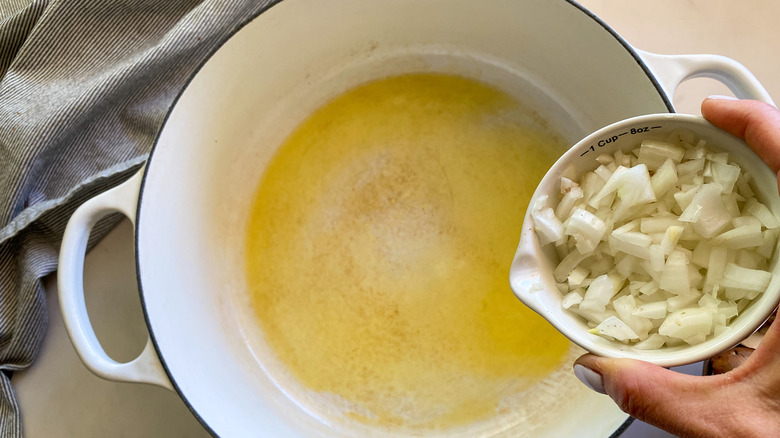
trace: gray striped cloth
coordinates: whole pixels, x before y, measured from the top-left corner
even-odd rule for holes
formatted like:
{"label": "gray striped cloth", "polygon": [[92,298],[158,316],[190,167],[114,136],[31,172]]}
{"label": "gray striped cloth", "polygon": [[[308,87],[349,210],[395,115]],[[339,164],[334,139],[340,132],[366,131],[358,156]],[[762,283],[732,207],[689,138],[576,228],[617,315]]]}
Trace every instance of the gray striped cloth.
{"label": "gray striped cloth", "polygon": [[[0,437],[22,437],[21,414],[10,379],[11,372],[27,367],[34,361],[46,331],[46,301],[41,279],[55,270],[61,237],[69,216],[81,202],[129,177],[144,162],[168,111],[178,93],[209,54],[252,17],[270,6],[275,0],[50,0],[0,0],[0,185],[0,371]],[[117,218],[109,218],[98,225],[91,238],[93,244],[117,223]]]}

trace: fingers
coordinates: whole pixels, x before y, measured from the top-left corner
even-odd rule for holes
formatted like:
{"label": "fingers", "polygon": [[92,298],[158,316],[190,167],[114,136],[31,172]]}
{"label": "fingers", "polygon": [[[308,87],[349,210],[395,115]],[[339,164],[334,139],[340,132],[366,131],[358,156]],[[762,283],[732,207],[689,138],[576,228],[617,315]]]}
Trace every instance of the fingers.
{"label": "fingers", "polygon": [[701,108],[702,115],[713,124],[730,133],[745,140],[748,145],[766,162],[776,174],[780,169],[780,112],[777,108],[762,102],[750,100],[737,100],[708,98],[703,101]]}
{"label": "fingers", "polygon": [[584,366],[595,374],[576,368],[575,373],[581,379],[585,375],[588,381],[583,383],[597,390],[600,382],[603,389],[618,405],[623,411],[636,418],[680,436],[716,436],[731,419],[734,414],[723,407],[727,405],[723,399],[730,396],[725,390],[727,379],[721,376],[710,376],[706,377],[685,375],[645,362],[627,359],[609,359],[588,354],[581,357],[575,362],[575,366]]}

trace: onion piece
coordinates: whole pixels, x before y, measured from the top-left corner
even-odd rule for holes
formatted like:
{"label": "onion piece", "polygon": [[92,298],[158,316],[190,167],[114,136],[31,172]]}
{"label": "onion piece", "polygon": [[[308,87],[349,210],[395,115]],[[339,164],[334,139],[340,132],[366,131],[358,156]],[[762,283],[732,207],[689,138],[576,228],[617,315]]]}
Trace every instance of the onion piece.
{"label": "onion piece", "polygon": [[740,267],[733,263],[729,263],[726,267],[721,284],[722,287],[741,289],[749,291],[763,292],[768,286],[772,276],[770,272],[759,270]]}
{"label": "onion piece", "polygon": [[665,194],[674,187],[678,180],[677,170],[674,165],[673,161],[671,159],[667,159],[656,171],[650,178],[651,185],[656,198],[659,198]]}
{"label": "onion piece", "polygon": [[578,266],[569,273],[566,279],[567,283],[570,288],[576,288],[582,286],[587,278],[589,273],[589,271],[583,267]]}
{"label": "onion piece", "polygon": [[646,233],[665,232],[670,226],[680,226],[684,224],[679,221],[679,217],[670,213],[666,213],[662,214],[657,214],[640,220],[640,232]]}
{"label": "onion piece", "polygon": [[617,317],[612,316],[606,319],[593,329],[589,331],[592,333],[610,337],[620,341],[626,341],[639,339],[639,337],[627,324]]}
{"label": "onion piece", "polygon": [[556,281],[561,282],[565,281],[572,271],[584,260],[589,256],[581,254],[578,250],[574,249],[566,255],[556,267],[553,272],[553,275]]}
{"label": "onion piece", "polygon": [[599,193],[588,201],[589,206],[596,208],[598,205],[606,196],[616,192],[618,197],[622,202],[623,210],[635,205],[651,202],[656,200],[650,180],[650,176],[646,165],[642,164],[630,168],[626,168],[621,165],[611,176]]}
{"label": "onion piece", "polygon": [[725,207],[720,195],[721,191],[721,185],[713,183],[704,184],[697,190],[690,203],[680,217],[680,221],[694,223],[694,231],[704,237],[709,238],[724,230],[731,221],[731,217]]}
{"label": "onion piece", "polygon": [[560,203],[556,206],[555,211],[555,216],[558,218],[564,217],[568,217],[579,199],[583,199],[584,195],[582,189],[578,186],[569,189],[562,197]]}
{"label": "onion piece", "polygon": [[534,224],[534,228],[539,238],[541,246],[553,242],[559,243],[563,242],[564,234],[564,228],[562,222],[556,217],[552,208],[546,206],[548,198],[546,195],[539,198],[535,204],[531,213]]}
{"label": "onion piece", "polygon": [[580,309],[598,312],[604,312],[607,305],[616,292],[616,288],[612,279],[607,275],[601,275],[593,280],[587,289],[582,301],[578,304]]}
{"label": "onion piece", "polygon": [[667,314],[667,305],[666,301],[654,301],[656,302],[644,303],[639,305],[633,310],[633,315],[645,318],[652,319],[658,319],[665,318]]}
{"label": "onion piece", "polygon": [[745,225],[726,231],[712,239],[711,244],[717,246],[725,246],[732,249],[748,248],[761,246],[763,243],[763,237],[762,230],[760,225]]}
{"label": "onion piece", "polygon": [[763,231],[762,234],[763,240],[762,245],[756,248],[756,252],[762,256],[767,259],[771,258],[774,252],[777,241],[780,234],[780,229],[769,229]]}
{"label": "onion piece", "polygon": [[739,166],[720,162],[713,162],[711,166],[712,177],[713,181],[721,186],[722,193],[731,193],[738,177],[740,176],[741,170]]}
{"label": "onion piece", "polygon": [[650,331],[653,327],[652,322],[648,319],[634,314],[636,307],[636,299],[631,295],[625,295],[614,299],[612,302],[613,307],[622,321],[631,328],[641,341],[648,337]]}
{"label": "onion piece", "polygon": [[641,233],[633,232],[615,233],[613,230],[608,239],[609,245],[612,251],[620,251],[648,261],[650,257],[649,248],[652,239],[648,236]]}
{"label": "onion piece", "polygon": [[713,322],[712,311],[706,309],[696,308],[688,308],[671,313],[664,321],[658,329],[659,334],[665,336],[672,337],[683,340],[694,338],[698,335],[709,335],[712,329]]}
{"label": "onion piece", "polygon": [[662,250],[665,255],[669,255],[676,246],[679,240],[682,235],[684,227],[682,226],[669,226],[666,231],[660,245]]}
{"label": "onion piece", "polygon": [[563,297],[561,304],[564,309],[568,309],[572,306],[581,303],[583,298],[581,294],[577,291],[572,291]]}
{"label": "onion piece", "polygon": [[727,264],[728,253],[726,248],[722,247],[713,247],[710,252],[710,257],[707,269],[707,274],[705,278],[704,292],[709,292],[716,284],[720,283]]}
{"label": "onion piece", "polygon": [[563,228],[564,234],[572,236],[575,241],[575,245],[581,254],[589,254],[593,252],[605,233],[606,229],[606,224],[600,218],[586,210],[581,208],[576,208],[569,217],[563,224]]}
{"label": "onion piece", "polygon": [[690,160],[680,164],[676,170],[678,174],[682,175],[695,174],[703,169],[706,161],[703,157],[696,159]]}
{"label": "onion piece", "polygon": [[690,291],[687,261],[683,253],[675,249],[668,257],[661,274],[659,285],[661,289],[677,294],[686,294]]}
{"label": "onion piece", "polygon": [[768,229],[773,229],[780,228],[780,222],[776,216],[764,205],[754,200],[750,205],[746,205],[745,211],[749,214],[754,216],[760,221],[762,225]]}
{"label": "onion piece", "polygon": [[665,162],[667,158],[671,158],[676,163],[680,163],[684,156],[685,152],[683,148],[668,143],[663,141],[651,140],[647,139],[642,141],[637,158],[640,162],[645,163],[649,169],[655,171]]}
{"label": "onion piece", "polygon": [[650,335],[649,335],[647,339],[640,341],[632,347],[639,350],[653,350],[661,348],[667,340],[667,337],[655,333]]}

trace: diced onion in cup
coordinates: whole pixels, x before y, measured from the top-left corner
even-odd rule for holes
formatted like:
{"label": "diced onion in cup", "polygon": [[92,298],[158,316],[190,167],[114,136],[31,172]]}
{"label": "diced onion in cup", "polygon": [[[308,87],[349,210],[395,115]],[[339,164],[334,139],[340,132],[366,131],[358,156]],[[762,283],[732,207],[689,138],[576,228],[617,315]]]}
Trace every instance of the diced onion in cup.
{"label": "diced onion in cup", "polygon": [[665,345],[698,344],[723,331],[748,304],[765,291],[772,277],[768,267],[780,234],[780,219],[756,197],[751,178],[725,153],[714,153],[690,131],[681,130],[670,135],[667,141],[645,140],[630,155],[622,152],[597,157],[600,167],[577,178],[571,171],[561,178],[561,197],[556,206],[545,195],[531,208],[534,227],[542,245],[553,245],[561,260],[554,270],[554,276],[562,295],[562,307],[586,320],[592,334],[631,345],[638,349],[658,349]]}

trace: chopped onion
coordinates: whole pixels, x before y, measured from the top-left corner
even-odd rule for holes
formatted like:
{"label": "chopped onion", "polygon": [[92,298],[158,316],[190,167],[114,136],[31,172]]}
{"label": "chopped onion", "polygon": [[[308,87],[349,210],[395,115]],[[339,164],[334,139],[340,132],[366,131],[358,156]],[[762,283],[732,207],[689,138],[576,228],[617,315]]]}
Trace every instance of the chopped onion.
{"label": "chopped onion", "polygon": [[567,283],[569,288],[576,288],[585,285],[585,281],[588,277],[589,271],[583,267],[579,266],[570,272],[570,273],[567,277]]}
{"label": "chopped onion", "polygon": [[714,286],[719,284],[722,281],[724,269],[725,270],[728,258],[728,250],[724,247],[713,247],[710,252],[709,262],[707,266],[707,273],[705,279],[704,292],[710,292]]}
{"label": "chopped onion", "polygon": [[644,350],[652,350],[661,348],[667,340],[667,337],[654,333],[649,336],[648,338],[635,344],[634,347],[635,349]]}
{"label": "chopped onion", "polygon": [[600,218],[586,210],[578,207],[566,220],[563,224],[564,233],[574,238],[576,248],[583,254],[588,254],[593,252],[606,231],[606,224]]}
{"label": "chopped onion", "polygon": [[583,299],[579,304],[580,309],[602,313],[605,312],[607,304],[608,304],[615,293],[616,292],[614,282],[606,275],[601,275],[592,281],[587,290]]}
{"label": "chopped onion", "polygon": [[737,165],[718,162],[713,162],[711,165],[712,180],[722,186],[722,193],[731,193],[738,177],[742,170]]}
{"label": "chopped onion", "polygon": [[588,257],[575,249],[565,256],[554,270],[553,274],[556,281],[564,282],[571,273],[581,262]]}
{"label": "chopped onion", "polygon": [[658,319],[665,318],[667,314],[667,303],[664,301],[655,301],[636,306],[633,312],[633,315],[645,318],[652,319]]}
{"label": "chopped onion", "polygon": [[665,336],[677,338],[682,340],[691,344],[699,343],[705,341],[699,336],[707,336],[711,334],[713,323],[713,312],[707,309],[697,308],[689,308],[674,312],[667,317],[658,329],[658,334]]}
{"label": "chopped onion", "polygon": [[654,327],[650,319],[635,314],[636,306],[636,301],[634,296],[630,295],[624,295],[613,300],[612,304],[620,319],[636,333],[639,339],[643,340],[647,338],[651,329]]}
{"label": "chopped onion", "polygon": [[541,197],[530,214],[542,245],[554,244],[561,260],[552,273],[562,294],[561,306],[586,320],[592,334],[628,344],[637,349],[657,349],[668,346],[700,343],[725,331],[727,327],[769,284],[773,275],[767,270],[780,236],[780,219],[756,197],[751,178],[724,153],[713,153],[689,131],[677,130],[666,140],[645,140],[630,154],[621,151],[597,157],[599,168],[578,178],[571,165],[561,179],[558,205],[548,205],[550,198]]}
{"label": "chopped onion", "polygon": [[563,297],[561,304],[563,308],[567,309],[574,305],[581,303],[583,299],[582,295],[576,291],[572,291]]}
{"label": "chopped onion", "polygon": [[668,257],[661,273],[661,278],[659,283],[660,288],[666,291],[676,294],[686,294],[690,291],[688,271],[688,263],[683,253],[675,250]]}
{"label": "chopped onion", "polygon": [[742,289],[750,291],[754,291],[763,292],[768,286],[771,277],[771,273],[766,271],[740,267],[733,263],[729,263],[726,267],[721,284],[722,287],[727,287]]}
{"label": "chopped onion", "polygon": [[678,180],[678,174],[673,162],[671,159],[667,159],[660,167],[650,179],[652,188],[656,197],[657,198],[661,197],[674,187]]}
{"label": "chopped onion", "polygon": [[725,229],[731,223],[731,217],[721,197],[721,186],[715,183],[703,184],[703,185],[697,189],[691,201],[680,216],[680,221],[685,222],[692,222],[694,231],[703,237],[707,238],[711,237]]}
{"label": "chopped onion", "polygon": [[774,251],[780,230],[778,229],[769,229],[763,231],[762,234],[764,240],[761,246],[756,249],[757,253],[767,259],[771,258]]}
{"label": "chopped onion", "polygon": [[532,217],[534,221],[534,227],[540,239],[542,246],[552,242],[561,242],[564,237],[564,228],[562,223],[556,216],[552,208],[544,206],[547,200],[547,196],[542,196],[532,210]]}
{"label": "chopped onion", "polygon": [[752,198],[750,199],[754,201],[750,205],[746,207],[746,212],[752,215],[758,219],[764,227],[771,229],[780,228],[780,222],[774,214],[772,214],[766,206],[762,204],[757,202]]}
{"label": "chopped onion", "polygon": [[555,210],[555,215],[558,217],[568,217],[573,208],[577,201],[584,197],[582,189],[578,186],[576,186],[567,191],[563,196],[560,203],[558,205]]}
{"label": "chopped onion", "polygon": [[610,316],[600,323],[600,324],[590,331],[592,333],[610,337],[620,341],[636,340],[640,338],[627,324],[620,319],[614,316]]}
{"label": "chopped onion", "polygon": [[724,245],[729,248],[735,249],[748,248],[754,248],[763,245],[763,236],[760,224],[750,225],[740,226],[730,230],[726,231],[712,239],[712,245]]}
{"label": "chopped onion", "polygon": [[647,167],[654,171],[658,169],[666,160],[667,158],[671,158],[674,162],[679,163],[684,158],[685,150],[682,148],[664,141],[650,140],[644,140],[641,144],[637,155],[639,162],[646,163]]}

